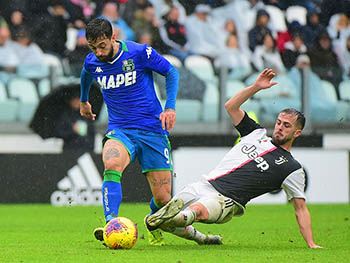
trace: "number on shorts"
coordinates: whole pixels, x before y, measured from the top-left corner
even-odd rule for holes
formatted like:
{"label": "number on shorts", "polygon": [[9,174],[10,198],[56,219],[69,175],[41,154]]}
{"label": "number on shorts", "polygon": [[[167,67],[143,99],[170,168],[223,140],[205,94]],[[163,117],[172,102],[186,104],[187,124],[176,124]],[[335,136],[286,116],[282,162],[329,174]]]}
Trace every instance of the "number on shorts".
{"label": "number on shorts", "polygon": [[170,159],[169,152],[168,148],[164,148],[164,154],[167,159],[166,163],[169,164],[170,163]]}

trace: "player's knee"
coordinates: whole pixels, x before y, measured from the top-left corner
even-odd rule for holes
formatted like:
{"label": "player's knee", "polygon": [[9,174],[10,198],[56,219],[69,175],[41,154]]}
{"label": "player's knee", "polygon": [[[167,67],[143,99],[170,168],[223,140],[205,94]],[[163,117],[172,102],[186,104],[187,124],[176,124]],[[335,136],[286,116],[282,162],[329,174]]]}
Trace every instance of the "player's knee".
{"label": "player's knee", "polygon": [[190,209],[194,211],[196,215],[196,221],[207,221],[209,218],[209,213],[206,207],[202,204],[198,202],[197,202],[193,204],[187,209]]}
{"label": "player's knee", "polygon": [[105,170],[109,170],[122,171],[122,167],[119,162],[115,159],[111,158],[112,159],[106,160],[105,159],[104,164]]}

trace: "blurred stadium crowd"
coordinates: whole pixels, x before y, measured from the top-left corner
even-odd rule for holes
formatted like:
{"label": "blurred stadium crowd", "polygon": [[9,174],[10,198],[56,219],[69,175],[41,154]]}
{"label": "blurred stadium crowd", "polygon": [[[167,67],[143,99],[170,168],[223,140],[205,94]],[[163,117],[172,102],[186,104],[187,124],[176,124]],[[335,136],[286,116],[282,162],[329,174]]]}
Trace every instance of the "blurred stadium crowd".
{"label": "blurred stadium crowd", "polygon": [[[263,121],[272,121],[281,108],[290,107],[301,108],[301,91],[303,83],[303,69],[310,68],[311,113],[314,121],[327,122],[350,121],[350,1],[344,0],[200,0],[40,0],[34,1],[22,0],[0,0],[0,120],[7,121],[19,120],[29,122],[39,100],[57,86],[78,79],[85,56],[90,52],[86,41],[84,28],[91,19],[102,16],[111,21],[118,39],[129,40],[149,44],[173,63],[176,67],[185,69],[179,93],[178,116],[179,121],[217,120],[218,110],[220,68],[227,67],[227,96],[229,97],[239,89],[250,84],[258,72],[267,67],[272,68],[277,74],[278,86],[260,95],[246,106],[255,111]],[[202,81],[200,85],[184,85],[197,78]],[[99,119],[106,122],[106,116]],[[188,89],[193,89],[192,96]]]}

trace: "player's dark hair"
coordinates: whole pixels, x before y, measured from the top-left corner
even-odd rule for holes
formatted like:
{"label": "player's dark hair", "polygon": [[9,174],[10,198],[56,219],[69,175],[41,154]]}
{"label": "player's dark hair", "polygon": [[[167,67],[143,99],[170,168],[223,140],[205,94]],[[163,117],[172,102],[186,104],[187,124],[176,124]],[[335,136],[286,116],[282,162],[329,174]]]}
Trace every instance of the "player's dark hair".
{"label": "player's dark hair", "polygon": [[88,23],[86,29],[86,39],[89,41],[95,41],[99,38],[101,37],[105,37],[109,39],[112,37],[113,32],[111,23],[107,20],[102,18],[95,18]]}
{"label": "player's dark hair", "polygon": [[283,110],[279,113],[285,113],[291,115],[297,116],[297,118],[296,122],[302,131],[303,127],[304,128],[306,120],[305,117],[303,113],[293,108],[288,108]]}

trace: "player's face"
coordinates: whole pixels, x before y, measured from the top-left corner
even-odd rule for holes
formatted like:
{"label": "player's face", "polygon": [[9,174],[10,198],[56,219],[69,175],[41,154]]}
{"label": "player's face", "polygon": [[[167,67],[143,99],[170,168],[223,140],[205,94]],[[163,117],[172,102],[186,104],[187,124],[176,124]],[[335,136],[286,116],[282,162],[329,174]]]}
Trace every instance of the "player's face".
{"label": "player's face", "polygon": [[297,126],[296,119],[297,121],[297,116],[289,114],[284,113],[280,113],[276,121],[272,137],[272,141],[277,144],[279,145],[283,145],[289,142],[291,142],[297,137],[300,135],[301,131]]}
{"label": "player's face", "polygon": [[88,39],[88,44],[93,53],[94,53],[101,63],[102,62],[106,62],[110,61],[113,57],[114,53],[113,43],[115,40],[113,36],[112,39],[109,39],[105,37],[101,37],[94,41],[89,41]]}

